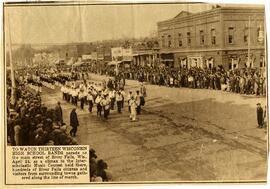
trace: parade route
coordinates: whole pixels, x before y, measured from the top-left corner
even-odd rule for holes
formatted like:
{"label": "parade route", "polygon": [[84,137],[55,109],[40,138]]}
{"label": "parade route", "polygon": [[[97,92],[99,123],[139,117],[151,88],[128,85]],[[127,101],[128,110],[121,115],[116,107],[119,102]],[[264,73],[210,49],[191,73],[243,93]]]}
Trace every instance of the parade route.
{"label": "parade route", "polygon": [[[266,103],[266,97],[248,96],[225,92],[204,89],[174,88],[146,84],[147,92],[146,103],[136,122],[130,122],[126,103],[122,114],[118,114],[116,110],[111,111],[109,119],[105,121],[96,116],[96,106],[92,114],[87,111],[87,107],[83,110],[77,109],[80,124],[76,138],[79,144],[89,145],[96,150],[97,156],[107,162],[114,181],[118,182],[125,181],[241,181],[263,181],[267,172],[267,138],[266,130],[257,128],[256,111],[256,105],[259,101],[264,107]],[[69,114],[73,106],[62,100],[62,95],[58,87],[54,90],[43,87],[42,100],[48,107],[55,107],[57,100],[61,102],[65,123],[69,124]],[[139,86],[138,81],[127,81],[126,93],[130,90],[135,91]],[[103,76],[91,75],[92,79],[96,81],[104,78]]]}

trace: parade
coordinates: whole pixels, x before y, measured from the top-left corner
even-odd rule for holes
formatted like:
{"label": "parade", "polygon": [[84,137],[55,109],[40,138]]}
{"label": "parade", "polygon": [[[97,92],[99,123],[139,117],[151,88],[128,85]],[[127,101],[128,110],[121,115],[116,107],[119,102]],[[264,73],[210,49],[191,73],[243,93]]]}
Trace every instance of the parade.
{"label": "parade", "polygon": [[[268,125],[267,94],[267,63],[265,51],[264,10],[260,7],[240,7],[212,6],[204,7],[205,11],[187,11],[180,3],[177,10],[167,9],[168,16],[152,19],[159,14],[155,13],[149,23],[153,23],[151,35],[129,36],[135,30],[143,30],[147,27],[132,28],[125,25],[121,31],[111,29],[116,25],[121,28],[123,23],[105,22],[112,27],[104,26],[96,31],[101,25],[92,20],[93,14],[87,18],[95,25],[89,29],[82,27],[87,33],[79,40],[78,35],[65,36],[63,44],[56,38],[50,43],[44,42],[10,46],[7,51],[8,58],[6,65],[5,85],[6,145],[14,147],[23,146],[60,146],[64,145],[77,146],[84,145],[89,149],[86,157],[89,161],[89,182],[156,181],[217,181],[262,180],[266,174]],[[121,10],[129,16],[130,12],[118,7],[114,10]],[[93,32],[91,38],[87,39],[87,34]],[[113,13],[107,13],[112,15],[108,19],[114,18]],[[103,14],[96,12],[103,19]],[[92,14],[90,10],[84,14]],[[160,6],[157,10],[164,10]],[[152,10],[156,10],[151,4]]]}

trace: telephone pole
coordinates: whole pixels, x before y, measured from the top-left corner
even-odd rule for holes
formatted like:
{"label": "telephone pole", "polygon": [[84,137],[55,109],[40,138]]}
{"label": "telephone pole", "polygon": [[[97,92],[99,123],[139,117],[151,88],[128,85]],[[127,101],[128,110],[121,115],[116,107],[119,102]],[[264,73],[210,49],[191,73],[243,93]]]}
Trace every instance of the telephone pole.
{"label": "telephone pole", "polygon": [[251,67],[250,60],[250,36],[251,30],[250,32],[251,27],[250,22],[250,15],[249,18],[249,24],[248,28],[249,26],[248,33],[248,37],[249,35],[248,40],[248,67]]}
{"label": "telephone pole", "polygon": [[12,45],[11,34],[10,23],[9,14],[7,14],[8,18],[7,17],[8,25],[8,41],[9,57],[10,69],[11,75],[10,73],[11,79],[11,86],[12,84],[11,93],[11,98],[10,100],[12,105],[14,105],[16,101],[15,93],[16,87],[14,71],[12,56]]}

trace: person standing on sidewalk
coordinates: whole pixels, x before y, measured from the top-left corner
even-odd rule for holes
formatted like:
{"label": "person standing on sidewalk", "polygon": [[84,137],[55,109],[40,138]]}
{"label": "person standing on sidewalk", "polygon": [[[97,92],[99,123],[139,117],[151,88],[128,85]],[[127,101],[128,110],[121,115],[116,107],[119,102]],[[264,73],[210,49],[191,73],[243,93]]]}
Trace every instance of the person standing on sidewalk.
{"label": "person standing on sidewalk", "polygon": [[63,122],[63,113],[61,105],[59,101],[58,102],[55,108],[56,121],[59,126],[62,126]]}
{"label": "person standing on sidewalk", "polygon": [[263,108],[262,108],[260,103],[257,103],[257,118],[258,126],[259,128],[263,128],[264,122],[264,113]]}
{"label": "person standing on sidewalk", "polygon": [[70,125],[72,128],[70,131],[70,135],[74,137],[76,136],[77,130],[78,125],[79,127],[79,122],[77,117],[76,108],[73,108],[70,114]]}

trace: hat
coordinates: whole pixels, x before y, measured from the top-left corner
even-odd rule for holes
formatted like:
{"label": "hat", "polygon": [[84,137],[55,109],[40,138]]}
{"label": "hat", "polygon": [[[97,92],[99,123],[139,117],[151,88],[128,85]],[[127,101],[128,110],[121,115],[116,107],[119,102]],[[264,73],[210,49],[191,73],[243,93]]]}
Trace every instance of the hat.
{"label": "hat", "polygon": [[49,118],[48,118],[45,120],[46,124],[51,124],[52,122],[53,121]]}
{"label": "hat", "polygon": [[257,105],[261,105],[261,103],[257,103]]}
{"label": "hat", "polygon": [[94,177],[92,181],[93,182],[102,182],[102,180],[103,182],[102,177],[98,176],[99,177]]}
{"label": "hat", "polygon": [[110,171],[106,171],[107,180],[110,181],[114,180],[113,179],[112,174]]}
{"label": "hat", "polygon": [[41,124],[40,122],[39,124],[35,126],[38,128],[42,128],[43,126],[42,122]]}
{"label": "hat", "polygon": [[94,149],[90,149],[89,152],[89,154],[90,158],[94,157],[92,158],[97,158],[97,154],[96,156],[95,151]]}
{"label": "hat", "polygon": [[37,114],[35,117],[36,119],[40,119],[41,118],[41,114]]}
{"label": "hat", "polygon": [[63,126],[61,126],[60,129],[62,132],[66,132],[67,128],[67,126],[65,125]]}
{"label": "hat", "polygon": [[71,145],[77,145],[78,144],[76,139],[74,138],[72,138],[71,141]]}
{"label": "hat", "polygon": [[54,141],[53,140],[49,140],[45,145],[52,146],[54,145]]}
{"label": "hat", "polygon": [[36,131],[36,133],[40,135],[43,134],[43,129],[42,128],[38,128]]}
{"label": "hat", "polygon": [[61,127],[55,124],[54,123],[52,129],[59,129],[62,130],[59,128]]}

